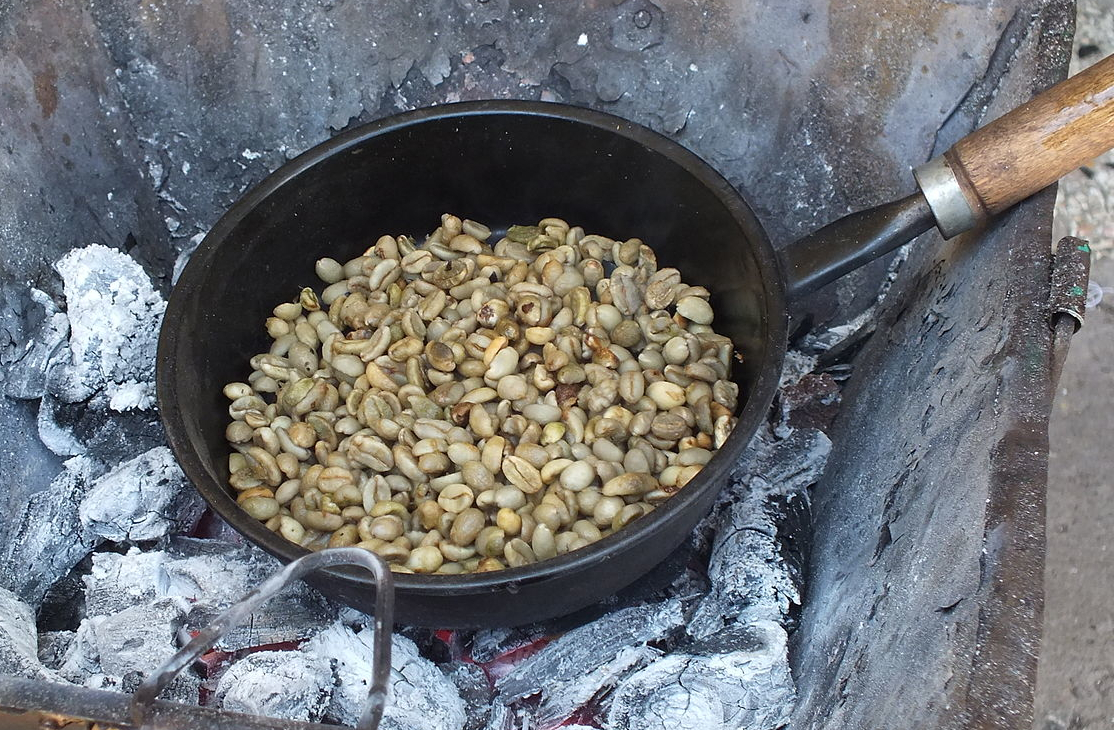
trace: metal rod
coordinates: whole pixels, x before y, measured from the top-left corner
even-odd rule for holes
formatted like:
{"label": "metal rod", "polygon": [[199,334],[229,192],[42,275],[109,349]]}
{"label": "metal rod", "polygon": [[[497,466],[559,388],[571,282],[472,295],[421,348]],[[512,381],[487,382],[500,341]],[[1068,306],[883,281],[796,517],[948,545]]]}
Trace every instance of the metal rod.
{"label": "metal rod", "polygon": [[183,669],[199,658],[230,630],[245,621],[256,608],[294,581],[315,570],[343,565],[362,566],[372,573],[376,584],[376,608],[374,620],[373,676],[367,705],[357,725],[358,730],[376,730],[383,715],[390,673],[390,657],[393,604],[393,587],[390,570],[379,556],[361,548],[333,548],[310,554],[293,561],[266,580],[224,612],[158,669],[150,674],[137,689],[131,700],[130,713],[133,724],[143,729],[158,696]]}
{"label": "metal rod", "polygon": [[[76,722],[128,730],[136,728],[131,721],[131,697],[121,693],[0,674],[0,708],[27,721],[29,727],[39,727],[44,719],[61,727]],[[145,718],[148,730],[337,730],[337,726],[318,723],[276,718],[269,718],[155,699]]]}
{"label": "metal rod", "polygon": [[787,283],[787,298],[795,299],[812,292],[870,261],[891,251],[933,227],[936,221],[925,197],[919,192],[900,200],[846,216],[793,243],[782,252]]}

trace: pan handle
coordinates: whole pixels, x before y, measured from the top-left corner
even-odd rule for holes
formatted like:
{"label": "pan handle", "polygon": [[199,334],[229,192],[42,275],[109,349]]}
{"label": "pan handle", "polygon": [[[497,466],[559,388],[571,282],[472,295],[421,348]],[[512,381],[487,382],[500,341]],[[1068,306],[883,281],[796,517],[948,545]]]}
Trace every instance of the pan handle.
{"label": "pan handle", "polygon": [[1021,106],[958,141],[950,150],[913,170],[921,190],[901,200],[846,216],[799,240],[781,252],[789,299],[797,299],[814,291],[936,226],[946,239],[958,235],[1055,182],[1064,175],[1114,147],[1114,54],[1080,73],[1057,84]]}
{"label": "pan handle", "polygon": [[971,228],[1053,183],[1064,175],[1114,147],[1114,55],[1110,55],[1076,75],[1053,86],[1028,102],[963,138],[942,155],[917,168],[914,173],[944,236],[949,238]]}

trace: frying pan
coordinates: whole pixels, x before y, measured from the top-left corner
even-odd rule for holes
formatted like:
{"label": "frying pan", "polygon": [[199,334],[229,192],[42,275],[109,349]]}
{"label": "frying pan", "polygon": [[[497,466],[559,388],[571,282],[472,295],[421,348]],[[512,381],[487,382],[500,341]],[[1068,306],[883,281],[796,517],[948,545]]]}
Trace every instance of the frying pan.
{"label": "frying pan", "polygon": [[[157,353],[157,394],[168,440],[184,471],[212,508],[247,538],[285,562],[306,554],[238,509],[226,485],[226,409],[221,386],[245,377],[248,358],[269,346],[261,325],[273,306],[313,282],[314,261],[324,255],[343,261],[362,253],[383,232],[420,234],[445,210],[499,227],[558,215],[593,232],[616,237],[639,236],[654,247],[661,266],[676,266],[687,281],[711,290],[717,331],[731,337],[743,359],[732,375],[740,387],[739,424],[698,477],[653,512],[598,543],[554,559],[492,573],[452,576],[396,575],[397,618],[404,623],[445,628],[514,625],[568,613],[614,593],[653,567],[679,545],[711,506],[728,473],[763,420],[776,390],[786,346],[787,304],[936,225],[947,238],[974,227],[1114,145],[1114,59],[1108,58],[964,139],[945,154],[915,169],[920,190],[908,198],[845,218],[776,253],[750,207],[722,176],[686,149],[644,127],[607,114],[556,104],[504,101],[453,104],[396,115],[337,136],[287,163],[249,192],[220,219],[191,258],[168,302]],[[356,572],[338,568],[310,580],[328,595],[366,611],[375,606],[373,584]]]}

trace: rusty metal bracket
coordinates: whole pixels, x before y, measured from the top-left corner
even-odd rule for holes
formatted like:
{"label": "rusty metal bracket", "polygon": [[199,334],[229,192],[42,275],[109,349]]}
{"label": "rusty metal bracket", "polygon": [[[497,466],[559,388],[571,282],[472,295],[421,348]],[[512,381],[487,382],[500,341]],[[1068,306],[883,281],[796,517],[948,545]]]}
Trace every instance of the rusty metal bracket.
{"label": "rusty metal bracket", "polygon": [[1084,324],[1090,264],[1091,248],[1086,240],[1066,235],[1057,244],[1053,263],[1049,304],[1050,325],[1053,331],[1052,364],[1052,383],[1058,384],[1073,334]]}

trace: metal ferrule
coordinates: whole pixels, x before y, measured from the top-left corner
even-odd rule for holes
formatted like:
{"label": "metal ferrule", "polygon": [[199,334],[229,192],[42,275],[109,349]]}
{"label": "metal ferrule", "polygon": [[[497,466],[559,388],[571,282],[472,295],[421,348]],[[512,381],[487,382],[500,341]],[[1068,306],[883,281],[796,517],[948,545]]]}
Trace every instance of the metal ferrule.
{"label": "metal ferrule", "polygon": [[914,176],[933,214],[938,228],[946,240],[975,227],[979,218],[963,191],[958,179],[942,154],[913,169]]}

